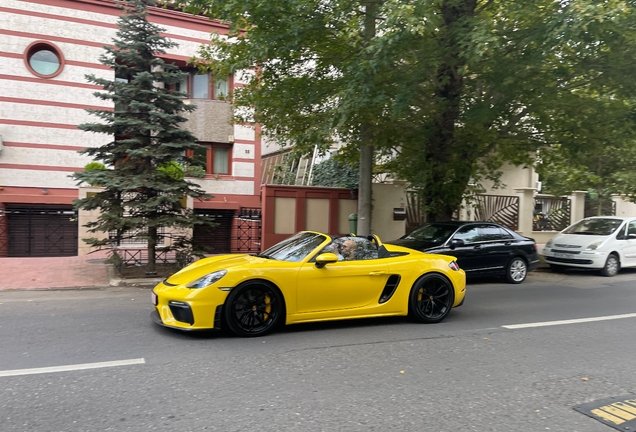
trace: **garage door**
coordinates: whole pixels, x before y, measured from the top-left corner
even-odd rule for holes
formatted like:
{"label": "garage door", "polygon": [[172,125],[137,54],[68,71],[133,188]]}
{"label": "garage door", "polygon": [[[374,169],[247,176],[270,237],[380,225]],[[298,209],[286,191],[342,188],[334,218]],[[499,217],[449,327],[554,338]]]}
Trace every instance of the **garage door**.
{"label": "garage door", "polygon": [[8,257],[15,257],[77,256],[78,252],[78,231],[77,212],[70,206],[13,206],[7,205],[5,212],[7,219],[8,243]]}

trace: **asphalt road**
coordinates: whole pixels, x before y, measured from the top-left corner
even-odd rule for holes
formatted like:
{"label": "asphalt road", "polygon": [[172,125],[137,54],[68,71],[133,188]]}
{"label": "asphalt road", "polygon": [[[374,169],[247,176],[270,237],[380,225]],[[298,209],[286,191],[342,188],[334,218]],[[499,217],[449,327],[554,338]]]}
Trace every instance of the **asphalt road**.
{"label": "asphalt road", "polygon": [[21,291],[0,293],[0,432],[29,431],[383,431],[525,431],[610,432],[615,429],[572,409],[583,403],[636,394],[636,342],[636,271],[626,270],[612,279],[585,273],[556,274],[534,273],[522,285],[510,285],[491,280],[470,283],[466,302],[439,325],[419,325],[400,318],[291,326],[265,338],[243,339],[223,334],[185,334],[155,326],[148,317],[152,309],[148,288],[109,288],[80,291]]}

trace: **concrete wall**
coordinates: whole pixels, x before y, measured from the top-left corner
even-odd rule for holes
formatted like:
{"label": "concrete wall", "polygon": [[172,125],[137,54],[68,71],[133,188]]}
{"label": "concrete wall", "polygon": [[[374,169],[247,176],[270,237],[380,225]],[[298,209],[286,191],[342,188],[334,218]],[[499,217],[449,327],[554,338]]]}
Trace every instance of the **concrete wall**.
{"label": "concrete wall", "polygon": [[371,227],[372,233],[376,234],[384,241],[394,240],[404,235],[406,230],[406,219],[396,220],[394,214],[400,216],[401,212],[394,209],[399,209],[404,210],[404,217],[406,214],[406,203],[405,182],[396,182],[393,183],[372,184],[373,203]]}
{"label": "concrete wall", "polygon": [[628,201],[626,197],[618,196],[619,195],[611,197],[616,204],[616,216],[636,216],[636,203]]}
{"label": "concrete wall", "polygon": [[522,166],[516,166],[506,162],[500,169],[502,173],[501,178],[502,188],[496,189],[493,188],[493,183],[489,181],[484,181],[480,184],[486,191],[487,194],[496,195],[515,195],[515,189],[522,188],[537,188],[539,177],[532,167],[525,168]]}

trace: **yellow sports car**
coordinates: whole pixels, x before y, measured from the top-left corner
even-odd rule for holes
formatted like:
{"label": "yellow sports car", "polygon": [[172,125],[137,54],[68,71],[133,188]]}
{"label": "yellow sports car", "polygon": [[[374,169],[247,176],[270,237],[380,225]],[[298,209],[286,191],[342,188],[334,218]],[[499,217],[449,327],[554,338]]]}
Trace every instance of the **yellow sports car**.
{"label": "yellow sports car", "polygon": [[346,319],[409,315],[416,321],[427,323],[441,322],[452,309],[463,304],[465,293],[465,273],[459,267],[453,257],[425,253],[394,245],[383,245],[378,236],[331,236],[317,232],[302,231],[257,255],[235,254],[209,257],[197,261],[171,276],[155,287],[152,292],[152,301],[155,306],[152,317],[157,324],[182,330],[200,330],[219,329],[224,326],[239,336],[262,336],[274,330],[278,325]]}

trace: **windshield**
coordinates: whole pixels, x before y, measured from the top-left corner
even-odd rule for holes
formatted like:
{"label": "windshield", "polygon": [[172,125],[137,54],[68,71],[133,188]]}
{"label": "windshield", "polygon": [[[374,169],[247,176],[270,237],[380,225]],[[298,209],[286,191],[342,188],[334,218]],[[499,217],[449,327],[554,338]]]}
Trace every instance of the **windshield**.
{"label": "windshield", "polygon": [[325,241],[327,237],[321,234],[306,232],[300,232],[271,247],[258,255],[260,257],[284,261],[296,262],[301,261],[309,254]]}
{"label": "windshield", "polygon": [[564,230],[563,233],[567,234],[590,235],[607,236],[615,232],[619,228],[623,221],[619,219],[607,218],[598,218],[594,219],[584,219]]}
{"label": "windshield", "polygon": [[456,230],[458,226],[442,224],[436,224],[426,224],[421,226],[404,236],[403,239],[423,241],[439,244],[444,243]]}

